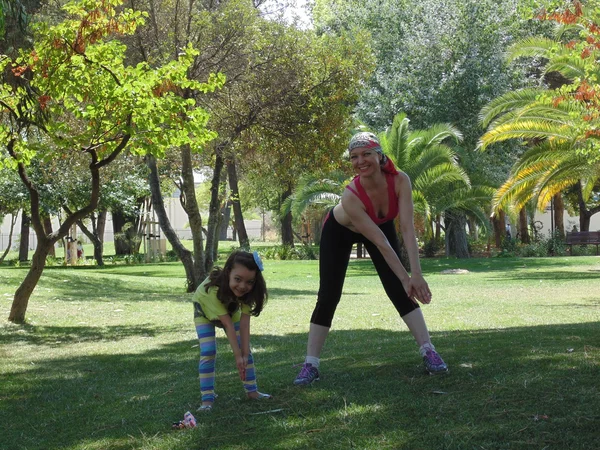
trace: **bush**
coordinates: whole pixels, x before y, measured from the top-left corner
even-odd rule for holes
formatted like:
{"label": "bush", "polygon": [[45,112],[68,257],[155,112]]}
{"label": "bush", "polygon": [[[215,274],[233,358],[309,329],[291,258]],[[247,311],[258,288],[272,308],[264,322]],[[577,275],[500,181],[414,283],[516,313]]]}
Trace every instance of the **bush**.
{"label": "bush", "polygon": [[315,246],[307,245],[301,245],[294,247],[287,245],[281,245],[264,249],[264,259],[283,260],[314,260],[318,258],[318,252]]}
{"label": "bush", "polygon": [[425,257],[435,257],[437,253],[441,248],[441,246],[440,242],[435,239],[431,239],[423,245],[423,253]]}

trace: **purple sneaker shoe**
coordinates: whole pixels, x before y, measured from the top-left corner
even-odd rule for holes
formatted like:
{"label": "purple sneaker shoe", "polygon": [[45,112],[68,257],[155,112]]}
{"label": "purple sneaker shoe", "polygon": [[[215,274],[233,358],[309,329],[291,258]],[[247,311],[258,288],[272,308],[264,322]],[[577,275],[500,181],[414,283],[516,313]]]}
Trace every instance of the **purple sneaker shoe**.
{"label": "purple sneaker shoe", "polygon": [[435,350],[428,349],[423,357],[425,367],[428,373],[431,375],[443,374],[448,372],[448,368],[446,364]]}
{"label": "purple sneaker shoe", "polygon": [[304,363],[301,370],[298,375],[294,381],[294,385],[309,385],[313,382],[319,380],[319,373],[318,369],[309,363]]}

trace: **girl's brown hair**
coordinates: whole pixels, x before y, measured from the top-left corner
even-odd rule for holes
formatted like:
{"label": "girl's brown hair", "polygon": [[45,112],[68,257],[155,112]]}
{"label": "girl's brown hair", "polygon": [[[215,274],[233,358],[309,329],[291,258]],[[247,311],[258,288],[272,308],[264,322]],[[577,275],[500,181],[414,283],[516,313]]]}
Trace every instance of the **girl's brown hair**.
{"label": "girl's brown hair", "polygon": [[[216,267],[211,272],[209,276],[209,282],[205,285],[206,293],[213,286],[217,287],[217,297],[227,308],[230,313],[234,312],[237,309],[239,301],[251,307],[250,314],[258,317],[267,301],[268,295],[265,281],[261,271],[257,264],[252,253],[239,250],[231,253],[226,262],[223,268]],[[248,270],[255,271],[254,285],[252,290],[239,299],[234,295],[229,286],[229,280],[230,274],[235,264],[239,264],[247,268]]]}

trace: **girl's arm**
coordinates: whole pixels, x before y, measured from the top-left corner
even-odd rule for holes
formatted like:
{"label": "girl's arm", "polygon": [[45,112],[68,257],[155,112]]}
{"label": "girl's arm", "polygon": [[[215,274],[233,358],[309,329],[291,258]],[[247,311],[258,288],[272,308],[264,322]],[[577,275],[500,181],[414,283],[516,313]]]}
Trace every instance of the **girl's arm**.
{"label": "girl's arm", "polygon": [[250,353],[250,315],[243,313],[241,314],[240,325],[241,351],[243,357],[246,362]]}
{"label": "girl's arm", "polygon": [[345,212],[358,232],[364,236],[376,246],[381,253],[388,265],[401,282],[410,297],[410,277],[384,234],[381,230],[371,219],[366,212],[362,203],[359,198],[348,190],[345,190],[342,199],[342,206]]}
{"label": "girl's arm", "polygon": [[414,207],[412,197],[412,191],[410,179],[405,173],[401,172],[396,178],[396,190],[398,194],[399,210],[399,219],[400,227],[405,247],[407,251],[411,268],[411,276],[408,294],[414,296],[423,303],[430,303],[431,299],[431,292],[427,284],[422,275],[414,226]]}
{"label": "girl's arm", "polygon": [[223,325],[228,339],[233,352],[236,363],[237,368],[241,379],[245,381],[245,373],[247,362],[247,357],[245,360],[244,358],[238,342],[234,324],[231,317],[227,314],[221,316],[217,316]]}

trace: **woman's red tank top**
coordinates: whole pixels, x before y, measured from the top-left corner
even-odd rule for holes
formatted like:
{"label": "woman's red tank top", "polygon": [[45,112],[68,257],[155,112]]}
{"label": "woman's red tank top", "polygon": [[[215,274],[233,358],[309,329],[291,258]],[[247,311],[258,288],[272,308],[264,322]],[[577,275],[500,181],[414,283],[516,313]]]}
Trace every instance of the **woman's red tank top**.
{"label": "woman's red tank top", "polygon": [[389,203],[387,215],[383,218],[378,217],[371,201],[366,191],[360,182],[360,176],[356,176],[353,180],[357,189],[355,191],[350,185],[345,186],[360,199],[365,206],[368,216],[372,219],[375,224],[379,225],[394,219],[398,214],[399,211],[398,206],[398,197],[395,190],[395,179],[394,181],[395,174],[385,173],[388,190],[388,195]]}

